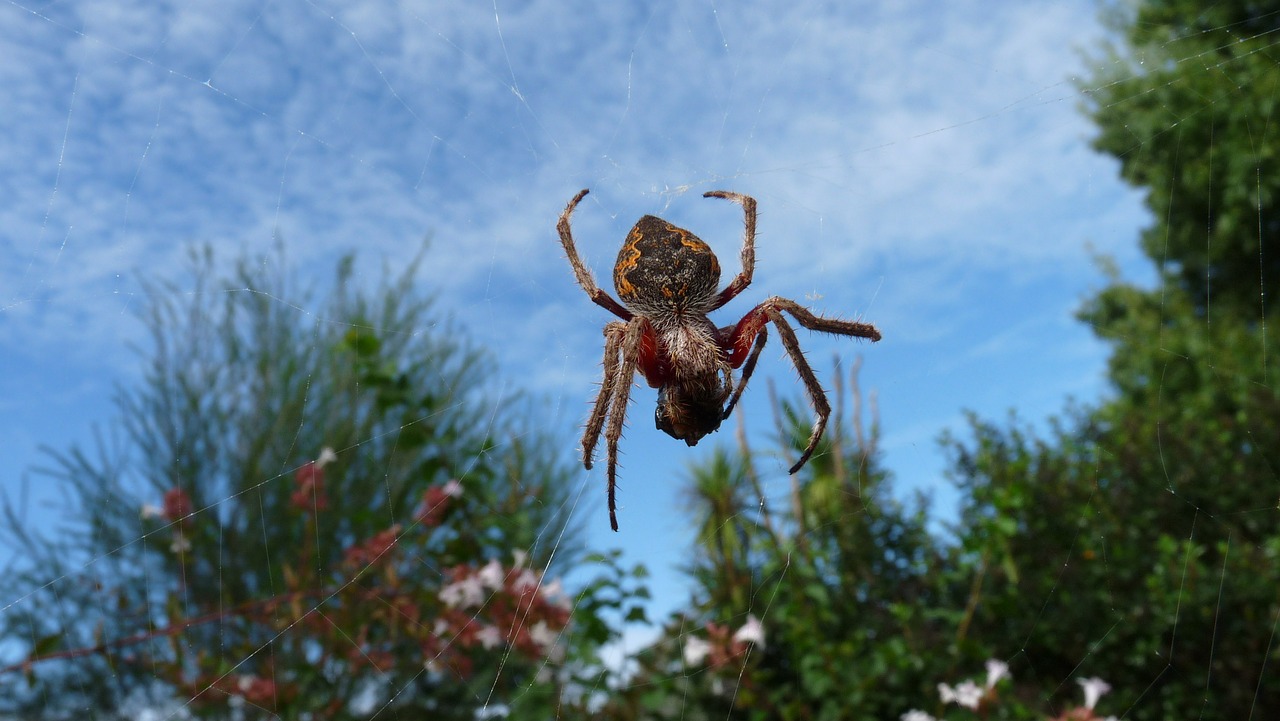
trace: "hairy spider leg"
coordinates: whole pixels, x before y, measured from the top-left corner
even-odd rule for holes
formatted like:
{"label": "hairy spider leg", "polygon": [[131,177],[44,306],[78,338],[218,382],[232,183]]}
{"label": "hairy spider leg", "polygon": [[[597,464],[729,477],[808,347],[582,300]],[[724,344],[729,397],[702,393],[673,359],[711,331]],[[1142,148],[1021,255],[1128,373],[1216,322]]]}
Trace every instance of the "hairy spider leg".
{"label": "hairy spider leg", "polygon": [[[848,336],[866,338],[873,342],[880,341],[881,335],[872,324],[831,319],[816,315],[794,301],[775,296],[768,299],[746,314],[725,342],[730,351],[730,363],[735,366],[750,355],[751,364],[764,346],[756,337],[763,333],[767,323],[772,322],[777,329],[782,343],[802,381],[815,411],[816,417],[807,446],[799,459],[788,471],[793,475],[808,461],[824,433],[831,411],[828,400],[813,370],[806,360],[794,330],[780,311],[787,311],[805,328],[816,331]],[[744,385],[747,373],[744,369]]]}
{"label": "hairy spider leg", "polygon": [[605,345],[603,361],[604,369],[603,378],[590,416],[585,426],[581,444],[582,448],[584,467],[589,470],[593,467],[594,450],[597,443],[611,404],[620,360],[619,355],[627,324],[619,321],[611,321],[604,328]]}
{"label": "hairy spider leg", "polygon": [[616,513],[616,475],[618,444],[622,432],[639,353],[639,347],[650,324],[643,318],[637,318],[626,324],[620,350],[620,359],[613,384],[613,398],[605,432],[607,451],[607,494],[611,528],[615,533],[618,529]]}
{"label": "hairy spider leg", "polygon": [[709,309],[711,311],[721,308],[748,287],[752,281],[755,263],[756,205],[756,201],[751,197],[729,191],[711,191],[704,193],[704,197],[713,197],[726,199],[743,206],[745,231],[741,256],[742,271],[719,293]]}
{"label": "hairy spider leg", "polygon": [[572,267],[577,281],[594,303],[603,307],[626,321],[633,319],[633,314],[605,291],[598,287],[590,271],[583,262],[576,250],[570,227],[570,217],[577,205],[588,193],[589,189],[583,189],[570,201],[558,219],[557,228],[561,241]]}
{"label": "hairy spider leg", "polygon": [[[749,355],[745,356],[745,365],[741,356],[735,362],[733,350],[735,346],[732,340],[727,343],[727,347],[722,345],[732,367],[736,368],[741,364],[742,370],[739,382],[723,412],[722,420],[728,419],[745,390],[747,383],[754,371],[759,357],[767,341],[767,330],[765,325],[761,324],[757,332],[754,345]],[[731,338],[735,328],[726,327],[719,330],[722,338]]]}

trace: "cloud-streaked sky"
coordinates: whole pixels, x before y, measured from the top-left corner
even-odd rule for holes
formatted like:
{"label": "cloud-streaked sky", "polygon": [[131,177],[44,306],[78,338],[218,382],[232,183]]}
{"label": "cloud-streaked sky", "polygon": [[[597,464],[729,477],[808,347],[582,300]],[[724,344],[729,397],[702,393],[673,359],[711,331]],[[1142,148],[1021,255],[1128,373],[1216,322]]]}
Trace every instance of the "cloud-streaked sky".
{"label": "cloud-streaked sky", "polygon": [[[800,340],[830,389],[832,355],[863,356],[862,388],[877,395],[886,460],[903,491],[930,490],[944,512],[949,496],[936,439],[945,428],[961,429],[964,408],[995,418],[1015,407],[1032,420],[1060,410],[1069,395],[1088,402],[1103,392],[1105,349],[1071,313],[1102,280],[1092,255],[1113,254],[1127,272],[1141,278],[1136,239],[1145,218],[1140,196],[1118,181],[1116,161],[1092,153],[1076,79],[1094,72],[1088,53],[1103,35],[1093,2],[716,3],[231,1],[215,3],[88,1],[0,3],[0,387],[4,490],[19,489],[42,444],[63,449],[113,419],[112,384],[137,381],[141,276],[180,278],[188,245],[210,241],[224,258],[268,250],[282,236],[297,267],[327,280],[339,255],[357,250],[366,275],[411,258],[427,235],[434,239],[420,281],[439,296],[439,307],[494,352],[509,382],[548,397],[547,419],[566,424],[564,453],[571,456],[600,371],[601,327],[610,318],[578,289],[554,235],[555,217],[579,188],[592,188],[573,220],[580,251],[605,283],[624,233],[644,213],[660,214],[713,244],[728,274],[735,272],[742,222],[738,207],[700,195],[720,187],[753,195],[761,207],[755,284],[715,317],[725,325],[771,294],[793,297],[821,312],[876,322],[885,338],[877,346],[803,333]],[[593,542],[619,546],[658,573],[654,586],[673,606],[684,592],[676,571],[692,539],[681,486],[683,468],[733,438],[724,432],[691,450],[652,428],[654,392],[643,386],[633,396],[621,474],[621,534],[608,532],[602,464],[580,475]],[[775,340],[743,405],[767,445],[767,377],[794,395],[802,390]],[[764,467],[766,488],[784,489],[788,459]]]}

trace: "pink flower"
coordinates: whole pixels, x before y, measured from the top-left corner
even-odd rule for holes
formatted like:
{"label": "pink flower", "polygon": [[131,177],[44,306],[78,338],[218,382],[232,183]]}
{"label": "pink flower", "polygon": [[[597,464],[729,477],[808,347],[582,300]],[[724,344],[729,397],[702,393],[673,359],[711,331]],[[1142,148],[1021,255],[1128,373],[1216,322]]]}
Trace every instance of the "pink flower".
{"label": "pink flower", "polygon": [[425,526],[432,527],[439,525],[451,506],[451,500],[461,497],[463,493],[461,483],[456,480],[451,480],[444,484],[429,487],[424,493],[422,499],[414,516],[416,520]]}
{"label": "pink flower", "polygon": [[357,545],[346,549],[344,561],[349,565],[362,568],[384,559],[397,542],[401,529],[400,524],[395,524],[389,528],[376,534],[372,537]]}
{"label": "pink flower", "polygon": [[236,689],[246,701],[259,706],[273,703],[276,695],[276,686],[274,680],[252,675],[240,675],[237,680]]}
{"label": "pink flower", "polygon": [[324,510],[327,506],[327,497],[324,491],[324,477],[323,464],[318,461],[309,461],[298,468],[295,474],[295,489],[290,498],[291,505],[300,510],[308,512]]}
{"label": "pink flower", "polygon": [[178,522],[186,520],[193,512],[193,505],[190,497],[183,489],[175,487],[166,492],[163,499],[163,514],[166,519],[172,522]]}

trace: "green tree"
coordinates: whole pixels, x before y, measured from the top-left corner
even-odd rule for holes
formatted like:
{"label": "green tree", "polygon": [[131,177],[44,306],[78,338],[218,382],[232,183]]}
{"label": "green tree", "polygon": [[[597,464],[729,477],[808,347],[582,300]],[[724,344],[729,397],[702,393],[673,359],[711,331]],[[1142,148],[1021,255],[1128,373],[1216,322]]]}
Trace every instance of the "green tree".
{"label": "green tree", "polygon": [[1079,316],[1110,346],[1111,395],[1094,409],[1072,409],[1042,438],[1015,419],[1005,426],[973,419],[970,441],[950,440],[954,473],[968,500],[962,516],[962,544],[982,578],[982,599],[968,634],[1019,658],[1029,700],[1049,710],[1074,690],[1071,677],[1102,676],[1114,687],[1109,702],[1127,718],[1269,718],[1280,715],[1280,684],[1271,636],[1280,606],[1274,445],[1280,434],[1277,349],[1267,330],[1266,290],[1280,283],[1273,204],[1280,185],[1275,165],[1280,139],[1272,129],[1280,72],[1273,46],[1280,37],[1280,4],[1252,2],[1198,3],[1181,0],[1148,0],[1117,10],[1112,22],[1121,43],[1085,84],[1099,149],[1118,158],[1124,178],[1145,191],[1154,222],[1142,235],[1142,247],[1159,271],[1155,288],[1126,283],[1108,267],[1109,285],[1086,303]]}
{"label": "green tree", "polygon": [[[613,633],[601,622],[602,604],[568,598],[553,575],[583,556],[565,504],[571,471],[526,399],[491,391],[491,367],[415,288],[416,262],[372,293],[355,286],[351,258],[343,261],[325,302],[274,268],[281,257],[240,261],[231,277],[216,281],[212,254],[195,254],[192,288],[166,282],[148,287],[146,371],[139,385],[118,389],[119,420],[93,451],[54,452],[46,475],[62,485],[74,506],[66,525],[50,534],[28,526],[11,498],[6,508],[10,544],[25,563],[8,577],[0,633],[6,648],[25,647],[25,658],[0,672],[0,711],[28,718],[133,718],[144,706],[213,717],[363,719],[385,711],[471,720],[479,707],[569,708],[561,694],[576,672],[592,675],[595,651]],[[613,565],[588,590],[627,598],[622,570]]]}

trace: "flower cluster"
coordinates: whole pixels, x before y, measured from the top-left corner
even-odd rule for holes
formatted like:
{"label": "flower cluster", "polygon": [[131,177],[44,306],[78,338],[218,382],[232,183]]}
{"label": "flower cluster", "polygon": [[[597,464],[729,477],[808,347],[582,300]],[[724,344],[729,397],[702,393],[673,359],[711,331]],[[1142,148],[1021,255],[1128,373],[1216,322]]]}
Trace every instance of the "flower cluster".
{"label": "flower cluster", "polygon": [[449,510],[453,507],[452,499],[460,498],[463,494],[462,484],[457,480],[451,480],[441,485],[431,486],[425,491],[417,509],[414,514],[414,519],[425,527],[434,527],[440,524]]}
{"label": "flower cluster", "polygon": [[504,566],[497,558],[480,567],[458,565],[447,571],[448,582],[439,591],[438,598],[443,607],[433,626],[433,642],[426,647],[428,670],[437,670],[447,664],[460,673],[470,673],[470,660],[461,657],[462,652],[477,650],[513,650],[533,658],[556,657],[561,652],[556,643],[571,617],[572,605],[558,579],[545,583],[542,574],[525,566],[526,556],[518,551],[511,566]]}
{"label": "flower cluster", "polygon": [[194,507],[190,496],[186,491],[178,487],[174,487],[165,492],[161,505],[144,504],[141,509],[140,516],[143,520],[158,519],[168,521],[173,528],[173,535],[170,549],[174,554],[181,555],[191,550],[191,541],[184,531],[191,523]]}
{"label": "flower cluster", "polygon": [[305,512],[317,512],[327,509],[328,499],[324,490],[324,467],[337,460],[337,455],[332,448],[324,447],[316,460],[306,462],[295,471],[295,489],[290,497],[290,505]]}
{"label": "flower cluster", "polygon": [[402,532],[401,524],[393,524],[392,526],[357,544],[346,549],[344,553],[344,563],[355,570],[362,570],[380,561],[389,560],[389,554],[396,544]]}
{"label": "flower cluster", "polygon": [[[940,682],[937,687],[941,701],[945,704],[955,704],[976,711],[985,710],[996,702],[995,687],[1000,681],[1011,678],[1008,665],[1002,661],[991,659],[986,662],[987,674],[985,684],[981,686],[972,680],[967,680],[953,686]],[[1099,698],[1110,690],[1109,684],[1098,678],[1077,679],[1085,694],[1084,705],[1067,711],[1052,721],[1098,721],[1100,717],[1096,716],[1093,709]],[[900,716],[900,721],[938,721],[932,715],[914,708]],[[1103,721],[1115,721],[1114,717],[1106,717]]]}
{"label": "flower cluster", "polygon": [[691,635],[686,639],[683,655],[686,666],[700,666],[704,664],[713,669],[723,668],[747,653],[749,643],[763,649],[765,645],[765,635],[763,625],[755,616],[749,614],[744,624],[735,631],[731,632],[728,626],[711,622],[706,623],[706,639]]}

